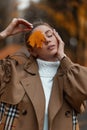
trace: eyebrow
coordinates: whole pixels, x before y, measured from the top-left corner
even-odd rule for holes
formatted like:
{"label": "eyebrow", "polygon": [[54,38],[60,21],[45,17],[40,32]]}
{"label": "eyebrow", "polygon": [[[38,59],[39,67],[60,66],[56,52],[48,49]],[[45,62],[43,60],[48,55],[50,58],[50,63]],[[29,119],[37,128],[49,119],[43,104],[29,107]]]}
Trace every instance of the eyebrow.
{"label": "eyebrow", "polygon": [[48,30],[44,33],[46,34],[50,31],[52,30]]}

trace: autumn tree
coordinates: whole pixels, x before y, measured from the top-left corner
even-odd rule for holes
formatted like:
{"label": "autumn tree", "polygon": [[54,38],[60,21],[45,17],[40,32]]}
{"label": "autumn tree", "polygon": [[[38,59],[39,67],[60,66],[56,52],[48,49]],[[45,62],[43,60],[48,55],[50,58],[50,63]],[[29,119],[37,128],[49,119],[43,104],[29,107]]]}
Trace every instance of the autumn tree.
{"label": "autumn tree", "polygon": [[[1,0],[0,3],[0,31],[2,31],[6,26],[7,28],[7,26],[12,19],[12,18],[17,16],[17,10],[16,9],[17,5],[15,4],[17,4],[16,0]],[[3,41],[3,43],[0,43],[0,49],[1,49],[6,45],[7,41],[9,42],[12,40],[11,39]]]}
{"label": "autumn tree", "polygon": [[[83,65],[87,66],[87,35],[86,37],[87,31],[87,12],[86,14],[87,10],[87,1],[85,0],[60,0],[62,1],[58,0],[42,0],[42,2],[50,6],[55,12],[55,13],[54,17],[51,18],[54,18],[55,16],[55,20],[60,27],[61,29],[61,27],[67,31],[70,35],[70,40],[68,45],[72,49],[70,50],[75,52],[71,54],[76,54],[72,56],[76,56],[76,60],[79,63]],[[76,50],[73,50],[73,46],[74,48]]]}

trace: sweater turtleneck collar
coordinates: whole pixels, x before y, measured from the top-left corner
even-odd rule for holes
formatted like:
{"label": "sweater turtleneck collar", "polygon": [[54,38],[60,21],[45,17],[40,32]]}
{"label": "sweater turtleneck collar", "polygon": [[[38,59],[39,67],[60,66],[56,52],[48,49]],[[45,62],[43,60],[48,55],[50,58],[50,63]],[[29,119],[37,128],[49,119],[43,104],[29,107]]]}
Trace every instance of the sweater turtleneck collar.
{"label": "sweater turtleneck collar", "polygon": [[41,59],[37,59],[37,61],[39,68],[39,72],[41,77],[54,77],[54,75],[55,75],[60,64],[60,61],[56,61],[52,62],[48,61],[45,61]]}

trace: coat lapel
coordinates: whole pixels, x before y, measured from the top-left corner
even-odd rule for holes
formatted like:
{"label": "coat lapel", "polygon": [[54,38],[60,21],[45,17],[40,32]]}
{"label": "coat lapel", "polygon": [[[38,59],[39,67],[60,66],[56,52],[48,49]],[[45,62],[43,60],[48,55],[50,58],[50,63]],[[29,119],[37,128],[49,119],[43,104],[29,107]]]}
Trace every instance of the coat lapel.
{"label": "coat lapel", "polygon": [[57,74],[54,78],[53,87],[52,86],[52,91],[49,103],[48,112],[48,114],[49,118],[48,116],[49,120],[49,126],[51,127],[52,122],[54,118],[60,109],[62,105],[63,101],[63,81],[60,80],[62,80],[61,77],[60,78]]}
{"label": "coat lapel", "polygon": [[22,80],[21,82],[24,88],[32,103],[36,114],[39,126],[39,129],[42,129],[41,126],[44,126],[39,124],[43,124],[44,119],[45,105],[45,98],[43,89],[39,75],[36,63],[34,62],[30,62],[30,64],[29,62],[25,68],[25,70],[28,74],[28,77]]}

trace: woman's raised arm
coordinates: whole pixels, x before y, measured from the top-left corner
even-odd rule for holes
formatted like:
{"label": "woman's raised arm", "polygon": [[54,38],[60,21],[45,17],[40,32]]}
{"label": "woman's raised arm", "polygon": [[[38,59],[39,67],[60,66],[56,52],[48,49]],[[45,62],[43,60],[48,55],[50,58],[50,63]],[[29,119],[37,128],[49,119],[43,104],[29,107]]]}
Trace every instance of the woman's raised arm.
{"label": "woman's raised arm", "polygon": [[33,27],[33,25],[27,21],[21,18],[13,18],[13,19],[10,23],[0,34],[0,39],[3,39],[9,36],[15,35],[19,33],[31,30]]}

